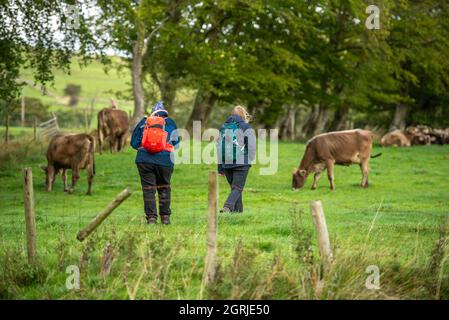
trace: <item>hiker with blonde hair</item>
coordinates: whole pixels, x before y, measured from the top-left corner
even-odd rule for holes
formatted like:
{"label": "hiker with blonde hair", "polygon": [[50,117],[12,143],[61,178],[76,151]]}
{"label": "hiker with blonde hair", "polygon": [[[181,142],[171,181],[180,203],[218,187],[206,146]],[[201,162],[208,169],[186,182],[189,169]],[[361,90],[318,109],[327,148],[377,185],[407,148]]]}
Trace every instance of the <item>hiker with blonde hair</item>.
{"label": "hiker with blonde hair", "polygon": [[220,175],[225,176],[231,188],[231,191],[220,212],[243,212],[243,203],[242,194],[251,164],[255,160],[256,140],[254,131],[249,124],[252,118],[245,108],[241,106],[236,106],[232,109],[231,114],[220,128],[220,135],[217,142],[218,170]]}

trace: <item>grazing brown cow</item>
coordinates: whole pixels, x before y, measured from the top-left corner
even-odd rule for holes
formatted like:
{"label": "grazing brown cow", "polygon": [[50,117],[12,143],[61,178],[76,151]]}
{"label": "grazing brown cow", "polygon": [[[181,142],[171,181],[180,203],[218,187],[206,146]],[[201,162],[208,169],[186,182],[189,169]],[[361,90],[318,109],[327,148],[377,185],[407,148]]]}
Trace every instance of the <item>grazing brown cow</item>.
{"label": "grazing brown cow", "polygon": [[114,102],[111,108],[105,108],[99,111],[98,116],[98,134],[99,150],[102,155],[102,150],[103,142],[105,138],[109,137],[110,141],[110,149],[111,153],[115,151],[121,151],[125,144],[129,126],[129,122],[128,115],[125,111],[116,108],[116,106]]}
{"label": "grazing brown cow", "polygon": [[[47,191],[51,191],[56,176],[62,169],[62,177],[64,185],[64,191],[71,193],[75,190],[76,183],[79,178],[80,169],[86,169],[88,176],[88,187],[87,194],[91,196],[92,190],[92,183],[95,172],[95,139],[91,136],[87,134],[70,134],[66,135],[56,135],[50,142],[47,153],[47,166],[42,168],[46,173],[46,179]],[[72,169],[72,184],[70,188],[67,187],[67,169]]]}
{"label": "grazing brown cow", "polygon": [[390,146],[405,147],[410,147],[411,145],[411,141],[409,135],[405,133],[401,130],[395,130],[393,131],[388,133],[382,137],[381,141],[381,145],[384,147]]}
{"label": "grazing brown cow", "polygon": [[368,187],[368,163],[370,159],[382,155],[371,156],[373,137],[373,133],[366,130],[357,129],[352,130],[327,133],[315,136],[307,144],[305,153],[301,161],[299,168],[294,170],[292,180],[292,189],[295,190],[303,187],[307,178],[310,173],[314,172],[314,178],[312,190],[315,190],[322,171],[326,168],[327,170],[331,190],[335,190],[334,179],[334,165],[344,165],[348,166],[352,164],[359,163],[363,175],[361,186],[364,188]]}

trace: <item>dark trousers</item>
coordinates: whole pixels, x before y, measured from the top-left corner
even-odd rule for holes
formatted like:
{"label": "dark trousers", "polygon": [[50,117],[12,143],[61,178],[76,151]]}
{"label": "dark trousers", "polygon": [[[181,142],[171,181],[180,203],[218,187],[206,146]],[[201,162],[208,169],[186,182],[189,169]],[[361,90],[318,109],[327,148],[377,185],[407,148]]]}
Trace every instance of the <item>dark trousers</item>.
{"label": "dark trousers", "polygon": [[171,214],[170,203],[170,192],[171,194],[170,182],[171,176],[173,172],[173,168],[169,167],[146,163],[137,163],[137,167],[140,175],[144,202],[144,208],[147,219],[151,217],[157,218],[156,199],[156,190],[159,198],[159,214],[162,216]]}
{"label": "dark trousers", "polygon": [[249,166],[244,166],[240,167],[232,168],[228,169],[224,169],[224,173],[228,182],[231,187],[231,192],[228,197],[223,207],[229,208],[232,212],[243,212],[243,207],[242,194],[246,181],[247,176],[249,171]]}

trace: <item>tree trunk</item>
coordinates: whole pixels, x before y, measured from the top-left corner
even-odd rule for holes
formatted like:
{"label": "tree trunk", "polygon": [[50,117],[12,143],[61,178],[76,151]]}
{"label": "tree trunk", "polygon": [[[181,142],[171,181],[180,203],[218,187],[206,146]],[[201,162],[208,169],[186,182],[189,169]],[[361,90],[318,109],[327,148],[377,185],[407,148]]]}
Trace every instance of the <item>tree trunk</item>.
{"label": "tree trunk", "polygon": [[397,130],[404,130],[406,126],[406,120],[408,113],[408,106],[403,104],[397,104],[396,107],[394,116],[392,122],[390,126],[390,131]]}
{"label": "tree trunk", "polygon": [[134,103],[134,108],[133,117],[130,124],[130,128],[133,128],[136,123],[144,116],[145,109],[144,104],[144,92],[142,82],[142,64],[144,49],[144,37],[141,32],[137,32],[137,39],[133,46],[132,67],[131,65],[132,84]]}
{"label": "tree trunk", "polygon": [[193,121],[201,121],[201,125],[202,131],[207,127],[208,118],[213,108],[218,100],[218,95],[210,91],[206,91],[202,89],[199,89],[196,96],[192,112],[187,123],[188,130],[191,135],[193,131]]}
{"label": "tree trunk", "polygon": [[295,131],[295,127],[296,111],[293,107],[289,107],[287,114],[283,120],[280,127],[280,138],[284,140],[288,139],[292,141],[296,139]]}
{"label": "tree trunk", "polygon": [[330,113],[327,107],[322,105],[318,105],[313,107],[312,114],[306,120],[302,131],[303,131],[306,137],[312,137],[320,133],[324,132],[329,119]]}
{"label": "tree trunk", "polygon": [[175,111],[174,100],[175,102],[177,88],[176,81],[172,79],[167,75],[165,76],[164,76],[161,82],[159,87],[161,94],[161,98],[168,112],[173,115]]}
{"label": "tree trunk", "polygon": [[350,110],[348,106],[342,106],[335,112],[333,120],[329,127],[329,131],[339,131],[343,130],[348,129],[346,123],[347,125],[348,114],[349,116],[349,110]]}

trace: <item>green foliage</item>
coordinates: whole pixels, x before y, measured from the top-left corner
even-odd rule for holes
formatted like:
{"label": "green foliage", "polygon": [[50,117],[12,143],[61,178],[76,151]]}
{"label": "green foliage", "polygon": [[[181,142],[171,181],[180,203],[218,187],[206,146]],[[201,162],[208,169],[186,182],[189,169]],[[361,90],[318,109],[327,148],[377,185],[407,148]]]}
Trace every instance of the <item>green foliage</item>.
{"label": "green foliage", "polygon": [[[220,97],[218,105],[241,103],[248,106],[256,116],[258,123],[266,128],[276,126],[286,110],[293,108],[318,112],[319,116],[300,120],[308,122],[311,126],[328,130],[347,119],[361,126],[368,125],[386,127],[392,116],[396,105],[405,104],[410,111],[407,119],[410,124],[423,123],[440,127],[447,126],[449,98],[449,63],[445,55],[449,48],[449,40],[447,36],[449,10],[444,0],[410,1],[379,1],[381,29],[369,31],[365,26],[367,2],[352,0],[301,1],[287,0],[279,1],[153,0],[131,1],[120,0],[108,1],[98,0],[88,6],[97,8],[95,17],[87,15],[87,4],[76,4],[80,14],[80,27],[75,30],[68,26],[64,3],[35,3],[25,8],[25,1],[8,1],[1,6],[2,35],[0,43],[2,78],[0,92],[3,109],[19,94],[21,69],[32,69],[36,82],[44,84],[53,80],[53,68],[68,70],[70,58],[75,54],[74,45],[78,44],[82,62],[89,59],[87,52],[103,53],[111,48],[125,57],[126,63],[103,58],[102,62],[115,63],[121,68],[132,66],[132,59],[139,52],[143,54],[142,80],[145,85],[146,102],[161,98],[173,105],[177,90],[184,89],[203,92],[212,92]],[[51,17],[59,18],[63,40],[56,39],[49,23]],[[130,97],[126,87],[116,91]],[[16,19],[17,13],[24,11],[24,20]],[[36,26],[37,16],[42,18]]]}
{"label": "green foliage", "polygon": [[[24,97],[25,109],[25,126],[33,126],[35,119],[39,122],[38,123],[46,121],[51,117],[49,110],[49,106],[43,104],[41,100],[37,98]],[[14,101],[11,105],[9,112],[11,125],[15,125],[17,126],[21,124],[21,106],[23,100],[19,99]]]}
{"label": "green foliage", "polygon": [[56,114],[58,118],[58,124],[63,128],[85,128],[86,124],[86,117],[85,110],[79,109],[75,109],[73,110],[61,110],[57,112],[56,113]]}
{"label": "green foliage", "polygon": [[[32,69],[35,82],[45,85],[53,80],[53,69],[57,68],[67,71],[72,57],[77,53],[84,59],[89,59],[87,54],[92,52],[94,43],[86,26],[81,3],[73,1],[58,1],[54,0],[46,1],[9,0],[0,2],[0,100],[11,101],[18,98],[22,84],[20,77],[21,69]],[[69,4],[79,11],[78,24],[70,23],[74,13],[67,10]],[[57,24],[57,32],[54,28]]]}

